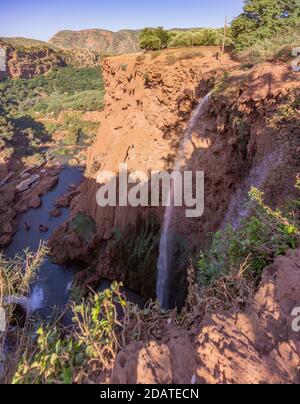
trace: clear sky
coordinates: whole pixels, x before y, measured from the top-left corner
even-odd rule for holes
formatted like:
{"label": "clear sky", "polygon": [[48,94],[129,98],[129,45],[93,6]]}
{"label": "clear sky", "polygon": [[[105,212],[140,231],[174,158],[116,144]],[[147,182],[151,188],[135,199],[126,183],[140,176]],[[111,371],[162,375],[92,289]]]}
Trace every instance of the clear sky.
{"label": "clear sky", "polygon": [[143,0],[50,0],[46,1],[40,0],[1,0],[0,11],[0,36],[20,36],[38,39],[47,40],[58,31],[67,29],[76,30],[92,28],[101,28],[114,31],[125,28],[132,29],[161,26],[167,28],[180,27],[184,28],[193,27],[219,27],[223,25],[225,16],[231,19],[241,12],[244,0],[153,0],[149,1]]}

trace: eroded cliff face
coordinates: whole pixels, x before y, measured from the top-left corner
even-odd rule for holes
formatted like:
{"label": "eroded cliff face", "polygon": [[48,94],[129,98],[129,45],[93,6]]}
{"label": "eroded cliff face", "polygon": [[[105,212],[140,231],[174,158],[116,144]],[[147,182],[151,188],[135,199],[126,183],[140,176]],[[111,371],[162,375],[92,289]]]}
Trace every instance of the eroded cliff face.
{"label": "eroded cliff face", "polygon": [[132,342],[118,354],[115,364],[111,383],[116,384],[273,384],[299,384],[300,333],[293,330],[293,322],[296,323],[295,318],[291,313],[300,303],[299,289],[300,285],[300,250],[288,251],[286,256],[277,258],[273,265],[266,269],[258,292],[243,313],[235,309],[228,312],[220,312],[205,316],[201,324],[190,330],[184,330],[169,321],[161,324],[161,338],[151,338],[146,342]]}
{"label": "eroded cliff face", "polygon": [[4,41],[0,40],[0,48],[5,50],[6,58],[6,72],[1,72],[0,80],[6,77],[17,79],[20,78],[30,79],[38,75],[46,73],[52,68],[65,66],[65,62],[63,58],[50,48],[44,47],[46,48],[15,48],[5,43]]}
{"label": "eroded cliff face", "polygon": [[[183,209],[175,209],[174,231],[188,246],[190,253],[206,246],[208,233],[215,231],[226,221],[233,222],[236,217],[243,214],[235,204],[252,184],[267,192],[267,198],[277,205],[292,192],[295,181],[299,136],[290,137],[290,131],[275,128],[270,124],[278,106],[286,102],[292,92],[299,91],[299,82],[288,66],[282,65],[275,66],[267,65],[257,67],[250,71],[240,70],[238,65],[227,54],[220,62],[212,53],[206,55],[176,50],[153,55],[125,56],[106,59],[103,66],[106,89],[106,104],[98,137],[90,152],[84,184],[80,187],[80,195],[73,200],[71,218],[54,235],[50,244],[54,255],[59,262],[71,259],[79,259],[88,262],[91,268],[87,277],[89,281],[97,281],[101,277],[122,280],[129,286],[147,297],[154,297],[158,244],[155,236],[162,222],[163,212],[162,208],[126,208],[118,207],[100,208],[96,201],[96,194],[99,187],[95,180],[99,171],[107,170],[118,172],[119,163],[127,163],[129,172],[140,169],[145,172],[172,169],[180,144],[194,108],[201,99],[218,83],[210,103],[195,126],[193,135],[185,150],[185,169],[205,171],[205,214],[197,219],[186,219]],[[146,250],[153,249],[153,255],[148,266],[141,268],[137,259],[133,268],[127,263],[134,260],[127,250],[139,247],[141,233],[151,241]],[[88,242],[76,232],[72,223],[79,211],[96,222],[96,233]],[[174,276],[172,289],[185,288],[185,276],[181,269],[179,275]],[[179,254],[174,253],[174,267],[179,267]],[[147,256],[145,251],[141,255],[141,262]],[[126,239],[132,241],[126,245]]]}
{"label": "eroded cliff face", "polygon": [[73,66],[78,68],[99,66],[101,61],[100,53],[86,50],[73,50],[59,51],[46,46],[35,47],[23,46],[13,46],[0,39],[0,49],[4,49],[6,60],[6,71],[0,71],[0,80],[2,80],[6,77],[17,79],[21,78],[26,79],[30,79],[38,75],[44,74],[51,70],[52,68],[59,67]]}

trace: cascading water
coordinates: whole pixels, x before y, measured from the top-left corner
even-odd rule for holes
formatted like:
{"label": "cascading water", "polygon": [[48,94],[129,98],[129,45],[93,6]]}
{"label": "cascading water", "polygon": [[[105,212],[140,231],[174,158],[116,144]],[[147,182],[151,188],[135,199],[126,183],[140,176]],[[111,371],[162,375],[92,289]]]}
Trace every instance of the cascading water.
{"label": "cascading water", "polygon": [[[176,192],[176,182],[172,181],[168,197],[168,203],[165,211],[163,227],[160,241],[158,265],[157,286],[156,290],[158,299],[162,307],[169,308],[169,298],[170,294],[169,285],[169,281],[171,273],[172,239],[170,236],[170,230],[172,221],[174,206],[174,196]],[[174,171],[180,170],[181,163],[183,159],[187,143],[190,139],[194,130],[196,124],[203,113],[210,100],[211,92],[203,98],[194,111],[179,148],[179,152],[174,165]]]}
{"label": "cascading water", "polygon": [[231,225],[235,230],[238,229],[243,219],[244,219],[249,215],[248,196],[249,192],[252,187],[259,188],[263,185],[271,171],[275,169],[282,164],[282,152],[277,150],[276,152],[273,152],[268,155],[257,165],[252,168],[249,173],[247,177],[239,187],[233,195],[231,200],[224,220],[221,226],[221,229],[225,229],[227,225]]}

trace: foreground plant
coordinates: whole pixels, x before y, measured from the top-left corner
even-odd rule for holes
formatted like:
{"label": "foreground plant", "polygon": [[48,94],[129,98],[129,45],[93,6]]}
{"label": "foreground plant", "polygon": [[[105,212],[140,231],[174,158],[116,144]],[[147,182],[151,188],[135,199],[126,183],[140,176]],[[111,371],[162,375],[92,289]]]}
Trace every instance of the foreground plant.
{"label": "foreground plant", "polygon": [[[201,321],[204,315],[220,310],[229,310],[233,308],[243,310],[253,295],[261,279],[263,269],[272,263],[280,255],[285,254],[288,250],[297,248],[300,238],[300,200],[292,201],[284,212],[278,209],[274,211],[263,202],[263,193],[253,187],[249,195],[249,217],[245,219],[237,230],[229,226],[222,232],[218,232],[214,235],[211,248],[207,251],[202,253],[197,266],[197,273],[192,268],[189,272],[189,294],[186,305],[182,315],[182,324],[189,328],[197,319]],[[296,189],[300,186],[298,179]]]}
{"label": "foreground plant", "polygon": [[[22,355],[24,348],[30,345],[31,325],[28,315],[27,309],[29,309],[28,298],[30,285],[35,278],[37,272],[43,261],[46,251],[45,246],[41,245],[37,253],[31,253],[27,250],[23,256],[19,255],[12,259],[5,258],[4,255],[0,254],[0,307],[4,307],[6,316],[6,331],[0,333],[0,382],[9,382]],[[16,315],[16,309],[19,303],[23,308],[23,319]],[[5,347],[11,352],[4,355]]]}
{"label": "foreground plant", "polygon": [[123,311],[126,306],[118,285],[114,284],[111,288],[101,293],[90,296],[87,301],[83,301],[80,305],[73,304],[71,308],[73,316],[73,326],[71,330],[64,329],[59,323],[41,326],[37,332],[38,338],[35,350],[26,349],[13,380],[13,384],[58,384],[87,383],[99,380],[110,367],[115,358],[118,348],[117,329],[120,325],[117,314],[117,306]]}

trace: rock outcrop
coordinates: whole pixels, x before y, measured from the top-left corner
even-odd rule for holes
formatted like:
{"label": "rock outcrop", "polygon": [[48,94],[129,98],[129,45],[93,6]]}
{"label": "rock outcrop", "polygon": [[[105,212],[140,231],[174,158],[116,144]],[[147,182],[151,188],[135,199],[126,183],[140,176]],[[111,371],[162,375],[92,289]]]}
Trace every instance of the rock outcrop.
{"label": "rock outcrop", "polygon": [[[120,267],[115,263],[113,272],[109,263],[111,257],[108,251],[115,231],[118,230],[123,234],[133,225],[132,233],[136,233],[136,226],[140,216],[146,221],[154,214],[160,222],[163,213],[162,209],[121,208],[101,208],[97,205],[96,196],[99,186],[95,180],[100,170],[109,170],[118,173],[120,163],[127,163],[129,172],[139,170],[147,172],[171,169],[179,142],[186,127],[192,110],[199,98],[207,93],[211,82],[222,75],[226,68],[232,68],[235,64],[229,56],[225,57],[223,66],[212,56],[213,52],[209,50],[207,56],[195,50],[192,54],[185,50],[165,52],[161,55],[125,56],[106,59],[103,64],[103,70],[106,89],[105,109],[100,132],[88,158],[84,184],[80,189],[80,196],[74,199],[72,205],[72,217],[79,212],[84,212],[92,218],[97,225],[97,233],[92,245],[98,245],[102,252],[96,265],[97,271],[102,276],[112,279],[119,277],[125,280]],[[81,249],[74,250],[66,237],[62,238],[59,229],[54,235],[50,245],[57,260],[61,262],[76,254],[82,259]],[[69,232],[71,240],[76,237],[66,223],[62,232]],[[96,255],[88,254],[90,258]]]}
{"label": "rock outcrop", "polygon": [[[50,167],[46,166],[44,169],[33,167],[27,173],[28,176],[32,175],[28,180],[24,180],[24,172],[15,172],[6,183],[1,186],[0,211],[0,248],[5,247],[11,243],[14,234],[17,228],[17,218],[19,214],[24,213],[30,209],[35,209],[39,208],[42,202],[41,197],[47,194],[58,182],[58,174],[60,173],[61,169],[57,167]],[[28,187],[30,187],[30,191],[28,192]]]}
{"label": "rock outcrop", "polygon": [[300,250],[288,252],[286,256],[280,257],[270,267],[265,270],[260,287],[254,299],[245,312],[232,311],[225,313],[217,313],[204,319],[198,332],[193,335],[189,332],[166,324],[161,334],[165,336],[159,341],[151,340],[146,343],[132,343],[124,350],[118,354],[116,361],[112,379],[112,383],[119,384],[135,383],[142,384],[193,383],[202,384],[300,384],[299,368],[300,364],[300,332],[293,331],[293,324],[297,319],[291,314],[295,308],[300,306]]}
{"label": "rock outcrop", "polygon": [[76,49],[94,51],[109,54],[119,54],[132,53],[140,51],[138,38],[140,31],[138,30],[123,30],[115,32],[99,29],[88,29],[90,30],[74,31],[61,31],[56,34],[50,39],[49,43],[61,49],[68,50]]}
{"label": "rock outcrop", "polygon": [[39,48],[28,48],[16,47],[16,49],[0,39],[0,48],[4,49],[6,56],[6,72],[2,72],[2,79],[6,76],[13,78],[21,78],[30,79],[37,75],[43,74],[49,71],[51,68],[65,66],[65,62],[63,58],[56,53],[53,49],[47,47]]}
{"label": "rock outcrop", "polygon": [[79,68],[86,67],[92,67],[99,66],[101,62],[100,54],[97,52],[86,50],[80,50],[72,49],[63,51],[53,48],[42,42],[41,43],[28,40],[22,38],[18,40],[13,38],[9,38],[4,41],[0,39],[0,49],[4,49],[6,60],[6,71],[0,71],[0,80],[2,80],[6,77],[17,79],[19,78],[30,79],[38,75],[41,75],[46,73],[53,68],[58,67],[74,66]]}
{"label": "rock outcrop", "polygon": [[[203,216],[192,220],[186,219],[182,208],[176,209],[176,233],[187,243],[190,250],[204,248],[207,243],[207,234],[218,230],[227,216],[228,222],[237,214],[231,202],[237,198],[237,194],[247,195],[249,183],[267,192],[267,197],[275,206],[293,193],[299,160],[297,155],[299,136],[291,137],[287,131],[273,129],[269,123],[278,106],[283,103],[292,91],[299,91],[299,77],[286,65],[263,65],[247,71],[243,70],[226,54],[221,61],[216,58],[212,50],[205,52],[181,50],[175,50],[149,55],[135,55],[109,58],[104,61],[103,68],[106,89],[105,110],[100,131],[88,158],[85,180],[80,189],[80,195],[73,199],[71,220],[79,211],[87,214],[98,225],[94,240],[88,245],[82,241],[82,248],[75,249],[70,241],[78,238],[69,222],[56,232],[50,244],[58,263],[74,257],[91,263],[98,276],[125,281],[131,287],[139,292],[139,282],[135,282],[141,275],[144,285],[151,278],[152,282],[147,289],[155,288],[155,274],[146,273],[136,267],[134,274],[129,276],[125,257],[117,263],[115,249],[110,247],[116,242],[116,233],[125,237],[127,231],[130,237],[137,232],[137,238],[142,232],[138,226],[141,218],[147,223],[154,214],[161,223],[163,212],[162,208],[102,207],[97,206],[96,196],[99,186],[96,181],[99,171],[108,170],[117,173],[120,163],[126,163],[129,171],[141,170],[146,173],[172,169],[179,147],[193,110],[197,103],[218,83],[210,105],[195,125],[194,132],[185,152],[185,166],[188,170],[205,172],[205,212]],[[183,283],[176,277],[176,284],[172,285],[171,290],[184,289]]]}

